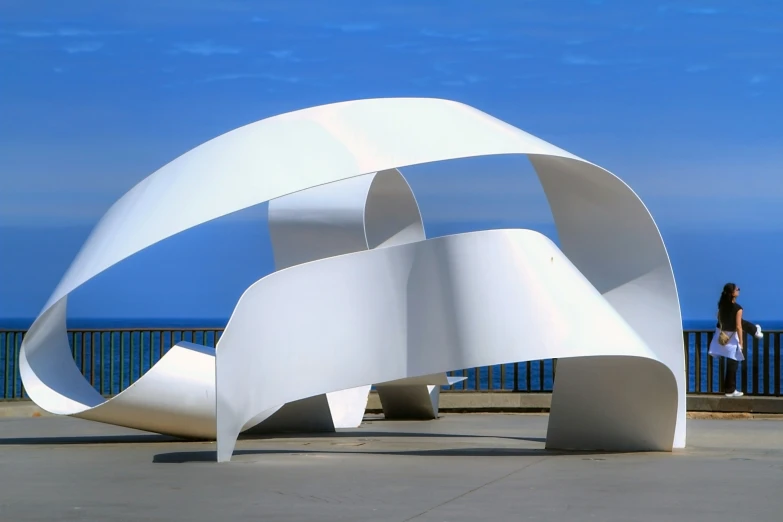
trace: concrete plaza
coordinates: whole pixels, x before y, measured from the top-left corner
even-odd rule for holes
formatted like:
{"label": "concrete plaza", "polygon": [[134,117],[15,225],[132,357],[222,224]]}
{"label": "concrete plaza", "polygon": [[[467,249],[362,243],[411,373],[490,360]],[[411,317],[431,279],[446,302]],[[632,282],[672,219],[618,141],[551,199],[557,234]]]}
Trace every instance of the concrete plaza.
{"label": "concrete plaza", "polygon": [[688,449],[668,454],[559,453],[544,450],[547,415],[453,414],[432,422],[395,422],[369,416],[360,428],[331,434],[240,440],[232,463],[214,463],[214,442],[190,442],[69,418],[0,418],[0,522],[41,520],[116,521],[374,521],[546,520],[550,521],[783,521],[783,423],[779,420],[688,420]]}

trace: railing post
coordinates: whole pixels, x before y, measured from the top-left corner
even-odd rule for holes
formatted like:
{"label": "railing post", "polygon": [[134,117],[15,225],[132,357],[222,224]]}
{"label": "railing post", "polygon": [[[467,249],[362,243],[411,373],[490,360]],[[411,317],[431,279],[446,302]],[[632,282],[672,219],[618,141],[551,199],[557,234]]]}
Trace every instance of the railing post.
{"label": "railing post", "polygon": [[108,395],[114,395],[114,385],[115,377],[114,379],[115,361],[115,339],[114,332],[109,332],[110,340],[110,359],[109,382],[109,388]]}
{"label": "railing post", "polygon": [[12,352],[13,360],[13,370],[11,374],[12,376],[12,398],[17,398],[17,376],[20,375],[18,362],[19,358],[20,345],[17,338],[18,336],[14,334],[14,343]]}
{"label": "railing post", "polygon": [[105,386],[105,349],[104,340],[105,338],[104,333],[100,333],[100,341],[99,345],[100,355],[100,392],[102,396],[104,394]]}
{"label": "railing post", "polygon": [[13,333],[5,333],[4,375],[3,388],[3,398],[6,399],[10,397],[8,397],[9,389],[9,376],[10,372],[9,355],[11,351],[10,349],[12,338],[16,339],[15,338],[15,332]]}
{"label": "railing post", "polygon": [[683,335],[684,354],[685,364],[686,386],[686,393],[690,392],[691,379],[690,374],[690,363],[691,359],[690,354],[690,333],[684,330]]}
{"label": "railing post", "polygon": [[95,388],[96,384],[95,379],[95,373],[96,351],[96,344],[95,339],[97,335],[100,339],[100,332],[91,332],[90,339],[90,372],[91,376],[90,381],[91,385]]}
{"label": "railing post", "polygon": [[148,360],[149,364],[148,371],[154,364],[154,349],[155,345],[154,340],[154,333],[156,332],[151,331],[150,334],[149,351]]}
{"label": "railing post", "polygon": [[753,389],[752,393],[756,395],[761,395],[759,387],[759,371],[760,367],[759,362],[759,344],[758,339],[754,335],[752,338],[752,343],[753,359],[752,363],[753,381]]}
{"label": "railing post", "polygon": [[774,377],[775,395],[780,397],[781,393],[781,339],[782,333],[779,332],[774,335],[775,339],[774,358]]}
{"label": "railing post", "polygon": [[539,387],[539,391],[544,391],[544,363],[543,359],[538,361]]}
{"label": "railing post", "polygon": [[750,352],[748,348],[747,335],[743,335],[742,345],[745,350],[746,357],[740,364],[740,373],[742,378],[742,382],[741,391],[747,395],[749,391],[748,366],[748,357],[750,356]]}
{"label": "railing post", "polygon": [[124,359],[125,337],[124,332],[120,331],[119,334],[120,341],[119,352],[119,383],[117,393],[120,393],[124,388],[124,370],[125,366]]}
{"label": "railing post", "polygon": [[696,341],[694,345],[693,356],[693,360],[696,366],[693,370],[693,378],[696,389],[694,391],[697,393],[701,393],[701,332],[696,332]]}
{"label": "railing post", "polygon": [[86,338],[87,332],[81,332],[81,361],[82,375],[86,374]]}
{"label": "railing post", "polygon": [[769,333],[765,333],[763,338],[764,346],[763,352],[764,372],[764,386],[766,395],[770,395],[774,394],[774,382],[770,375],[770,368],[771,364],[770,357],[770,343],[772,339],[771,335]]}
{"label": "railing post", "polygon": [[[710,375],[710,382],[711,384],[715,373],[714,366],[713,357],[708,355],[708,366],[711,372]],[[708,350],[714,336],[714,331],[709,331],[706,335],[706,341]],[[716,387],[720,392],[720,384],[722,381],[722,376],[720,373],[720,365],[718,361],[718,374],[717,378],[718,382]],[[710,389],[710,393],[714,393],[712,386]]]}

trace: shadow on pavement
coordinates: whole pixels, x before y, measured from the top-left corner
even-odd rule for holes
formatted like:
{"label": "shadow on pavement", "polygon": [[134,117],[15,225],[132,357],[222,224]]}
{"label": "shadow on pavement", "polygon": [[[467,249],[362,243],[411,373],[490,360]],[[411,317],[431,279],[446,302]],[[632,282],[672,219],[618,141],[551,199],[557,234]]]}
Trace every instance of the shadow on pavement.
{"label": "shadow on pavement", "polygon": [[[574,456],[591,457],[584,460],[603,460],[605,456],[633,453],[657,453],[655,452],[581,451],[549,450],[542,448],[450,448],[439,450],[408,450],[392,451],[364,450],[358,449],[354,451],[336,450],[307,450],[295,449],[287,450],[279,449],[259,450],[243,449],[234,451],[233,457],[249,455],[277,455],[300,456],[347,455],[373,455],[439,457],[519,457],[542,456]],[[216,451],[182,451],[157,454],[153,457],[153,463],[170,464],[178,464],[196,462],[216,462]]]}
{"label": "shadow on pavement", "polygon": [[[352,431],[350,432],[293,433],[260,434],[240,435],[239,440],[319,439],[352,438],[360,441],[364,439],[393,438],[495,438],[545,443],[545,438],[531,437],[512,437],[500,435],[484,435],[432,433],[382,432],[362,432]],[[213,442],[206,439],[187,439],[164,435],[140,433],[141,434],[110,435],[31,437],[0,437],[0,446],[23,445],[63,445],[128,443],[199,442]]]}
{"label": "shadow on pavement", "polygon": [[154,434],[135,434],[131,435],[107,435],[85,436],[63,436],[41,437],[22,437],[0,438],[0,446],[9,445],[57,445],[100,444],[123,443],[150,443],[173,442],[182,442],[182,440],[174,437]]}

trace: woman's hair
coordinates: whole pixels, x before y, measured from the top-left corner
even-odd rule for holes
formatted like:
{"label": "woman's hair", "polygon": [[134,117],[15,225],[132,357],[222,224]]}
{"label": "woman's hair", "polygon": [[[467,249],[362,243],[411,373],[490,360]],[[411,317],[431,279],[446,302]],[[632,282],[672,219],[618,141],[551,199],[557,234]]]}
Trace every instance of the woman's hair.
{"label": "woman's hair", "polygon": [[736,290],[736,284],[732,283],[726,283],[723,288],[718,304],[719,310],[732,303],[734,291]]}

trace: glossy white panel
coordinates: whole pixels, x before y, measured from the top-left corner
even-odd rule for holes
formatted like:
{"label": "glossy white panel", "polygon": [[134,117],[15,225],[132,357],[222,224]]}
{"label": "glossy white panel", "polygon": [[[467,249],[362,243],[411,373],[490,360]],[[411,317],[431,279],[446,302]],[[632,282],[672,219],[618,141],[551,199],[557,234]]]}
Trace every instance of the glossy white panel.
{"label": "glossy white panel", "polygon": [[[564,252],[592,286],[605,296],[602,302],[613,310],[675,378],[677,427],[668,447],[685,446],[685,380],[680,313],[673,273],[661,236],[649,212],[633,191],[611,173],[488,115],[460,103],[434,99],[396,98],[346,102],[307,109],[259,121],[222,135],[177,158],[138,184],[115,204],[99,222],[24,339],[20,356],[20,370],[27,394],[44,409],[61,414],[81,414],[96,407],[106,412],[120,397],[107,402],[86,383],[71,358],[65,330],[67,294],[117,262],[153,244],[186,229],[252,205],[342,179],[403,166],[464,157],[500,154],[527,154],[532,159],[550,201]],[[659,381],[658,399],[651,399],[645,386],[618,391],[609,371],[618,371],[596,359],[560,362],[571,377],[566,383],[558,377],[553,404],[550,438],[563,445],[576,447],[592,438],[569,428],[578,412],[606,413],[588,403],[591,396],[608,398],[607,409],[620,412],[643,411],[650,406],[671,407],[666,379],[646,363],[629,362],[627,371],[646,373],[635,382]],[[479,365],[451,355],[466,328],[492,336],[492,329],[476,326],[491,319],[483,308],[449,310],[445,303],[452,297],[455,306],[467,306],[460,296],[443,295],[418,313],[429,318],[433,327],[419,331],[422,350],[406,352],[405,371],[369,372],[358,386],[442,371],[455,362],[466,362],[455,367]],[[462,282],[441,280],[448,274],[468,275],[468,271],[450,269],[464,264],[462,256],[448,257],[441,271],[430,272],[439,291],[474,289],[475,273]],[[290,268],[290,273],[306,274],[310,265],[368,255],[358,252]],[[388,326],[377,319],[360,327],[376,335],[384,334]],[[376,307],[370,296],[357,295],[353,308]],[[580,346],[570,356],[613,355]],[[314,396],[339,389],[316,389],[315,383],[326,384],[316,377],[306,389]],[[252,353],[270,357],[266,345],[249,338],[244,342],[260,347]],[[533,279],[523,291],[548,296]],[[353,348],[332,350],[332,356],[351,358]],[[286,276],[285,280],[295,294],[303,283]],[[353,388],[354,375],[338,379],[345,388]],[[454,322],[468,310],[472,315],[468,323]],[[556,327],[545,341],[562,338]],[[363,270],[377,270],[362,266],[355,280],[364,282]],[[506,361],[522,353],[509,352],[498,358]],[[614,329],[603,333],[606,342],[614,340]],[[192,418],[201,418],[201,406],[193,407]],[[542,355],[539,345],[525,358]],[[609,427],[626,434],[619,421]],[[414,283],[426,287],[433,283],[419,279]],[[266,282],[262,287],[275,289],[277,283]],[[404,245],[369,252],[404,249]],[[630,348],[620,355],[639,355]],[[137,422],[124,417],[123,426]],[[290,392],[295,401],[301,389]],[[252,399],[265,404],[267,396]],[[277,366],[273,364],[262,371],[273,371]],[[378,244],[386,246],[382,232]],[[116,422],[114,414],[103,417]]]}
{"label": "glossy white panel", "polygon": [[[319,259],[380,247],[422,240],[426,239],[418,205],[407,181],[396,168],[356,177],[315,187],[270,201],[268,207],[268,221],[272,246],[277,270]],[[387,418],[437,418],[438,394],[430,391],[429,385],[446,381],[446,375],[437,375],[427,379],[419,379],[416,383],[403,381],[408,387],[378,387],[380,400]],[[330,408],[333,428],[351,428],[359,426],[365,412],[370,386],[365,386],[355,389],[328,393],[326,401],[314,400],[307,403],[311,408]],[[296,414],[324,418],[324,412],[313,411],[307,412],[299,405]],[[293,422],[300,422],[289,415]]]}
{"label": "glossy white panel", "polygon": [[[603,375],[606,381],[617,384],[636,379],[645,392],[644,411],[615,405],[628,404],[623,393],[616,393],[600,415],[601,436],[586,439],[593,449],[634,448],[638,450],[671,449],[677,414],[677,384],[674,376],[608,302],[548,238],[536,232],[524,230],[499,230],[462,234],[320,260],[269,275],[251,286],[241,297],[217,349],[217,392],[218,460],[229,461],[237,435],[247,419],[277,403],[287,402],[329,391],[438,373],[455,369],[537,359],[602,356],[622,357],[618,366]],[[641,438],[635,423],[628,423],[628,417],[645,417],[652,429]],[[299,370],[292,375],[278,369],[295,367]],[[641,359],[622,368],[623,360]],[[244,340],[254,338],[258,350]],[[262,379],[257,376],[258,369],[266,370]]]}

